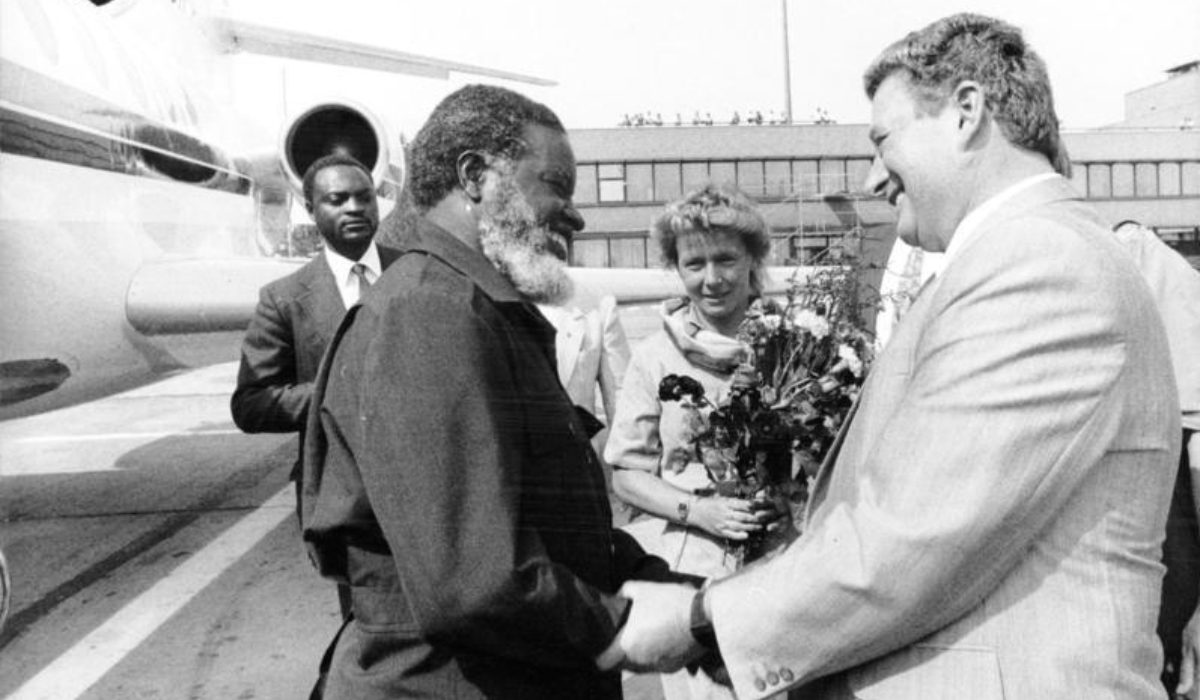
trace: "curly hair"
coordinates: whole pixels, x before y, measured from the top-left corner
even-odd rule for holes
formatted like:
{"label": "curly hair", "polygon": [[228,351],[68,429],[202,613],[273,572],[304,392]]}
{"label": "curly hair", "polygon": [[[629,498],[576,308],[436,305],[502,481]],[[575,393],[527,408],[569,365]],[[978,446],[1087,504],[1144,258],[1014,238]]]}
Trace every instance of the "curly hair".
{"label": "curly hair", "polygon": [[304,199],[307,204],[312,205],[312,201],[316,175],[321,171],[329,167],[344,165],[361,169],[367,176],[368,180],[373,180],[371,172],[363,163],[351,156],[341,153],[333,153],[322,157],[313,162],[304,173],[302,184],[302,190]]}
{"label": "curly hair", "polygon": [[736,188],[727,184],[709,183],[671,203],[653,221],[650,232],[652,239],[658,244],[663,266],[670,268],[678,266],[678,240],[680,236],[695,233],[721,232],[736,235],[744,244],[753,261],[750,277],[751,289],[760,294],[764,287],[765,262],[770,250],[769,230],[765,220],[749,197]]}
{"label": "curly hair", "polygon": [[986,106],[1010,143],[1044,155],[1062,173],[1069,176],[1070,166],[1061,141],[1046,65],[1025,41],[1019,28],[1000,20],[976,14],[962,13],[940,19],[890,45],[873,61],[864,74],[864,89],[872,100],[881,83],[894,72],[901,71],[910,79],[917,100],[925,114],[935,114],[941,111],[957,85],[966,80],[975,81],[982,86]]}
{"label": "curly hair", "polygon": [[409,168],[408,186],[413,204],[421,211],[426,211],[438,203],[458,185],[457,160],[462,153],[475,150],[490,155],[513,159],[521,157],[525,147],[522,137],[526,125],[537,124],[565,134],[565,129],[559,119],[548,107],[511,90],[495,86],[474,84],[466,86],[449,95],[436,106],[429,118],[408,147],[407,160]]}

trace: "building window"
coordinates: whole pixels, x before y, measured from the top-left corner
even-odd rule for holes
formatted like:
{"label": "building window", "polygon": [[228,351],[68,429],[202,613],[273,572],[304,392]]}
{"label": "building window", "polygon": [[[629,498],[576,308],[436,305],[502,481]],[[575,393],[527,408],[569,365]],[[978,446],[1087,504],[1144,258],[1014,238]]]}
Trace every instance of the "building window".
{"label": "building window", "polygon": [[846,162],[847,180],[846,187],[848,192],[855,193],[865,192],[866,188],[866,182],[873,161],[869,159],[853,159]]}
{"label": "building window", "polygon": [[1162,197],[1168,197],[1179,196],[1181,193],[1181,171],[1179,163],[1169,162],[1159,163],[1158,172],[1158,195]]}
{"label": "building window", "polygon": [[682,165],[683,188],[684,192],[691,192],[699,188],[709,181],[708,164],[704,162],[689,162]]}
{"label": "building window", "polygon": [[800,160],[792,162],[792,179],[793,191],[804,197],[808,197],[816,195],[818,191],[817,160]]}
{"label": "building window", "polygon": [[1087,196],[1094,199],[1103,198],[1110,198],[1112,195],[1112,184],[1110,168],[1109,164],[1093,164],[1088,165],[1088,181]]}
{"label": "building window", "polygon": [[1158,164],[1154,163],[1140,163],[1135,165],[1135,195],[1141,198],[1160,197],[1158,182]]}
{"label": "building window", "polygon": [[671,201],[679,198],[682,194],[681,187],[682,170],[681,163],[658,163],[653,166],[654,176],[654,191],[657,198],[661,201]]}
{"label": "building window", "polygon": [[647,163],[629,164],[625,166],[625,188],[626,202],[650,202],[655,200],[651,165]]}
{"label": "building window", "polygon": [[839,159],[823,159],[818,161],[819,181],[819,194],[826,194],[847,191],[846,183],[845,160]]}
{"label": "building window", "polygon": [[1111,167],[1112,189],[1111,196],[1116,197],[1132,197],[1134,193],[1134,167],[1132,163],[1114,163]]}
{"label": "building window", "polygon": [[720,162],[711,162],[709,165],[709,177],[712,182],[717,184],[736,185],[736,174],[735,163],[722,161]]}
{"label": "building window", "polygon": [[736,164],[737,178],[737,186],[747,195],[755,199],[762,198],[765,194],[764,188],[763,161],[740,161]]}
{"label": "building window", "polygon": [[605,163],[598,166],[599,189],[599,202],[625,202],[625,165],[618,163]]}
{"label": "building window", "polygon": [[1200,162],[1185,162],[1182,165],[1181,187],[1183,195],[1188,196],[1200,195]]}
{"label": "building window", "polygon": [[764,196],[770,198],[784,198],[790,196],[793,190],[791,183],[791,165],[789,161],[766,161],[764,167]]}
{"label": "building window", "polygon": [[576,185],[573,198],[576,203],[583,204],[593,204],[598,201],[597,186],[597,168],[595,164],[577,165],[576,180]]}

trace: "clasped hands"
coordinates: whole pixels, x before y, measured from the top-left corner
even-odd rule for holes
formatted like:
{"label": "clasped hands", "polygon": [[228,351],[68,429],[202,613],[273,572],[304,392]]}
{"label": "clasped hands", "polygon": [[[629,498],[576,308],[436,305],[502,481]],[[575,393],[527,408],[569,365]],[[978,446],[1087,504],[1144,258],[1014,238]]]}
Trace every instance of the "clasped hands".
{"label": "clasped hands", "polygon": [[627,620],[610,646],[596,661],[602,671],[617,667],[634,672],[673,672],[702,657],[708,651],[694,639],[690,630],[690,607],[697,589],[683,584],[628,581],[617,594],[630,599],[631,607]]}

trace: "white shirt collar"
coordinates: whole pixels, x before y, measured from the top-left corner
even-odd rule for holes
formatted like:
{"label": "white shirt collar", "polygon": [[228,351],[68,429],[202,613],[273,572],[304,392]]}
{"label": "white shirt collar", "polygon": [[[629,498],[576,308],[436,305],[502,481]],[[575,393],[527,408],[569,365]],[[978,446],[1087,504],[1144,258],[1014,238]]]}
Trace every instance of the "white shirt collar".
{"label": "white shirt collar", "polygon": [[1021,180],[1006,188],[988,199],[967,214],[957,226],[948,246],[942,264],[943,269],[953,258],[957,251],[961,250],[968,241],[977,234],[982,223],[993,213],[1000,209],[1003,204],[1013,198],[1018,194],[1036,184],[1059,176],[1057,172],[1038,174]]}
{"label": "white shirt collar", "polygon": [[374,284],[379,278],[382,271],[381,263],[376,243],[372,241],[367,250],[359,260],[351,260],[339,254],[328,246],[324,246],[323,251],[325,259],[336,281],[344,306],[348,309],[359,300],[358,278],[352,273],[352,267],[358,262],[365,266],[367,270],[365,274],[369,283]]}

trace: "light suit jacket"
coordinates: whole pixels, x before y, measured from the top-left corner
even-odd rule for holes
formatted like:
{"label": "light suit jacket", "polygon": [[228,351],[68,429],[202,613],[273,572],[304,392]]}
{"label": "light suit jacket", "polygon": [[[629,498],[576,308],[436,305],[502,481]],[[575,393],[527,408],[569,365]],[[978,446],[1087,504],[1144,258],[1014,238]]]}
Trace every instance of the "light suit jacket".
{"label": "light suit jacket", "polygon": [[1161,575],[1160,547],[1178,453],[1178,409],[1164,330],[1144,282],[1109,231],[1061,178],[1028,188],[995,213],[918,298],[873,368],[840,448],[817,478],[805,534],[779,557],[711,589],[716,634],[740,699],[753,700],[788,686],[808,685],[799,697],[888,699],[1161,699],[1161,652],[1154,634]]}
{"label": "light suit jacket", "polygon": [[574,403],[592,412],[597,412],[597,387],[600,392],[600,400],[606,424],[610,424],[616,405],[616,398],[630,358],[630,351],[626,335],[620,321],[616,301],[612,295],[602,295],[595,290],[580,286],[577,282],[576,293],[567,302],[559,306],[539,305],[539,309],[557,330],[555,343],[557,370],[561,382]]}

